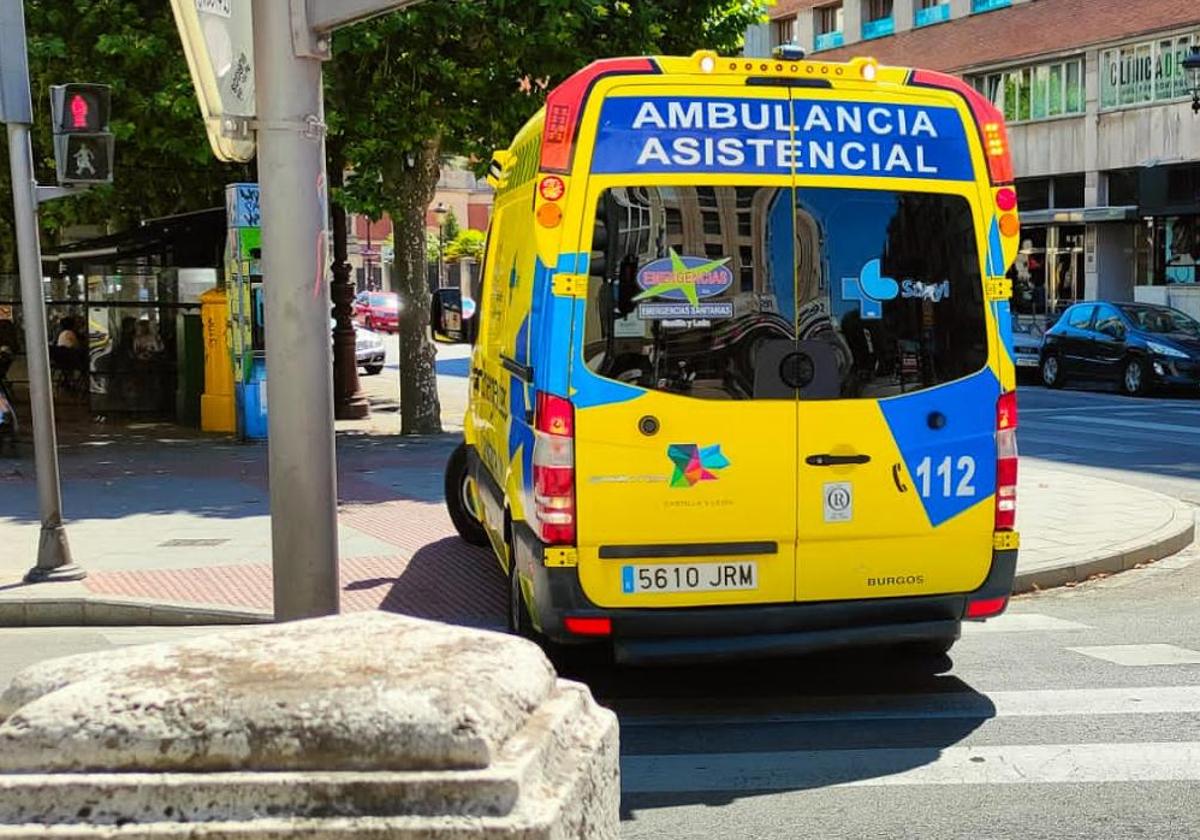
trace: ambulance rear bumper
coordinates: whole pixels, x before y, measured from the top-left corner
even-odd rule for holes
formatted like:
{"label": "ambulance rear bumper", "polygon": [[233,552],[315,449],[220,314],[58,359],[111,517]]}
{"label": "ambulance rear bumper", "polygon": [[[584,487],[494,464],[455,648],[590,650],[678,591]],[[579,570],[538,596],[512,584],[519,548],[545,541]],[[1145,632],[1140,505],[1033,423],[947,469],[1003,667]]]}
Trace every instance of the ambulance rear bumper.
{"label": "ambulance rear bumper", "polygon": [[564,626],[565,617],[606,617],[612,622],[611,640],[616,661],[629,664],[680,663],[752,657],[792,656],[841,648],[928,642],[940,643],[959,638],[968,600],[1000,598],[1011,594],[1017,558],[1017,550],[994,551],[991,569],[983,585],[973,592],[942,595],[838,601],[687,608],[601,608],[590,601],[582,590],[576,568],[548,568],[542,561],[544,546],[523,523],[514,523],[514,538],[518,568],[533,581],[535,623],[550,640],[566,644],[598,640],[571,635]]}

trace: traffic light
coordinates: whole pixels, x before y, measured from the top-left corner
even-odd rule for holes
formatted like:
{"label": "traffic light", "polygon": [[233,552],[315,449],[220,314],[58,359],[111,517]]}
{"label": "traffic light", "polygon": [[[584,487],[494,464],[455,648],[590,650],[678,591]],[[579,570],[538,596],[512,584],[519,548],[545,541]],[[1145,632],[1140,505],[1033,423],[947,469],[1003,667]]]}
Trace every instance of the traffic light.
{"label": "traffic light", "polygon": [[108,130],[110,110],[110,89],[108,85],[79,83],[51,86],[51,97],[55,152],[58,180],[60,184],[78,184],[111,183],[114,146],[114,137]]}

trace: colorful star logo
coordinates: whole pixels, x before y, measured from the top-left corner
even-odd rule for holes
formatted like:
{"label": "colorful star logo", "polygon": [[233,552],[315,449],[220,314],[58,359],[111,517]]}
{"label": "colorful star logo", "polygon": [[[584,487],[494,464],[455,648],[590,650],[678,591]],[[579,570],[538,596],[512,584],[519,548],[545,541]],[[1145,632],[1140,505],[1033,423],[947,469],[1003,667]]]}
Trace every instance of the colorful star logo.
{"label": "colorful star logo", "polygon": [[637,301],[666,294],[676,290],[682,292],[688,302],[694,306],[698,305],[697,284],[705,279],[713,272],[727,264],[731,258],[719,259],[689,267],[675,250],[671,247],[669,254],[671,265],[671,281],[658,283],[647,289],[632,300]]}
{"label": "colorful star logo", "polygon": [[728,467],[731,462],[722,454],[720,445],[701,447],[695,444],[673,444],[668,447],[668,455],[675,467],[670,483],[670,487],[691,487],[702,481],[713,481],[717,479],[714,471]]}

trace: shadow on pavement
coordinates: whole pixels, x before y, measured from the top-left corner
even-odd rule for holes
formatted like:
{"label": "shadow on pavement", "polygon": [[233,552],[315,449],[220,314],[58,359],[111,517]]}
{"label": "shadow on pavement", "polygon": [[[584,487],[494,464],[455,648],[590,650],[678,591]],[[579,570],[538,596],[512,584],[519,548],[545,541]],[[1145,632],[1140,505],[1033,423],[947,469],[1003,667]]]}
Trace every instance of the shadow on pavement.
{"label": "shadow on pavement", "polygon": [[[644,669],[594,665],[561,669],[562,676],[587,682],[601,703],[615,710],[620,718],[623,779],[622,820],[637,820],[637,811],[684,805],[724,805],[741,798],[821,788],[900,773],[937,761],[944,749],[959,743],[995,715],[995,704],[959,678],[944,674],[953,666],[949,656],[921,659],[882,649],[735,664]],[[660,791],[640,789],[652,768]],[[928,713],[943,697],[954,713]]]}
{"label": "shadow on pavement", "polygon": [[[204,518],[239,519],[269,514],[267,446],[264,442],[238,443],[224,436],[200,435],[169,437],[162,433],[179,431],[174,427],[147,425],[118,431],[100,430],[62,446],[60,457],[64,509],[70,519],[114,519],[137,514],[189,514]],[[344,433],[337,437],[339,503],[365,505],[399,501],[442,503],[444,464],[462,436],[455,434],[420,437]],[[38,519],[32,447],[25,447],[19,458],[0,460],[0,519],[35,523]]]}
{"label": "shadow on pavement", "polygon": [[411,616],[456,624],[493,629],[504,629],[507,611],[507,583],[495,558],[490,551],[471,546],[455,536],[442,539],[422,547],[415,553],[399,576],[370,578],[350,582],[343,588],[349,593],[388,587],[377,609]]}

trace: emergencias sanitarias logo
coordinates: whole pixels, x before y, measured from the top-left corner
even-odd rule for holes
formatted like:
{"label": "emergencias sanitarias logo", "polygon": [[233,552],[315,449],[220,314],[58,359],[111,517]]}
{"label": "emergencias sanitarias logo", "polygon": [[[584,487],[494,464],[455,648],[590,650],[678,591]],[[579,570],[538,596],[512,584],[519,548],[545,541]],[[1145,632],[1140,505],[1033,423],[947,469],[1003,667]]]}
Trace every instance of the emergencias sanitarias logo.
{"label": "emergencias sanitarias logo", "polygon": [[652,261],[639,270],[636,281],[643,291],[633,299],[639,303],[638,316],[646,321],[670,318],[728,318],[733,316],[733,302],[704,301],[717,296],[730,289],[734,282],[733,271],[727,266],[731,258],[713,259],[680,255],[670,248],[668,257]]}

